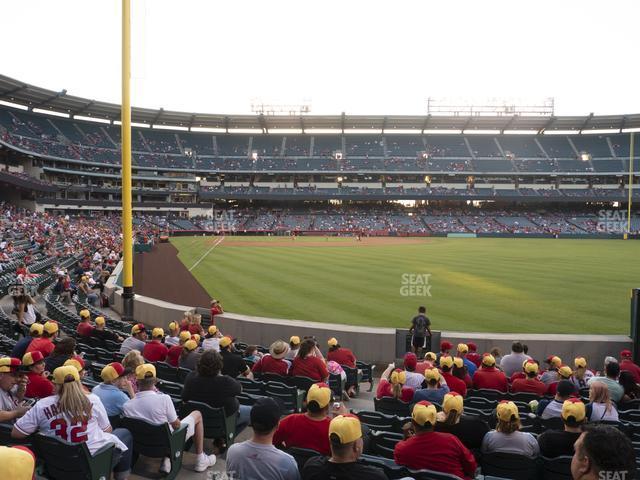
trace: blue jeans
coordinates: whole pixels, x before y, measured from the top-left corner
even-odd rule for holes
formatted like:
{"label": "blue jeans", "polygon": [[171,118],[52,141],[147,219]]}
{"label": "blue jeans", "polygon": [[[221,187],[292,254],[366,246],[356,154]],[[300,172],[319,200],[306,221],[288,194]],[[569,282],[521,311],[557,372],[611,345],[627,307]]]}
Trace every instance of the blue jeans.
{"label": "blue jeans", "polygon": [[114,452],[112,464],[114,472],[126,472],[131,470],[131,466],[133,449],[133,438],[131,434],[127,429],[121,428],[116,428],[112,433],[127,446],[127,451],[123,452],[115,448]]}
{"label": "blue jeans", "polygon": [[245,405],[240,405],[239,407],[238,416],[236,424],[236,435],[240,433],[243,429],[247,427],[250,421],[251,406]]}

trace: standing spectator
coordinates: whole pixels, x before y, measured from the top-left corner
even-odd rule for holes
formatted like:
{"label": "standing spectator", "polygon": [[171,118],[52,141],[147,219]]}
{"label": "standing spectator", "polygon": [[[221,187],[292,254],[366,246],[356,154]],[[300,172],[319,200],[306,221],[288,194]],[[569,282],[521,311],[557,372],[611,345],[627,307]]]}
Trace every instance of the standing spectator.
{"label": "standing spectator", "polygon": [[221,304],[218,300],[212,298],[210,311],[211,321],[211,325],[215,325],[215,316],[223,314],[224,312],[223,308]]}
{"label": "standing spectator", "polygon": [[34,323],[30,326],[29,331],[30,335],[24,337],[17,342],[13,348],[11,352],[10,356],[14,358],[22,358],[30,344],[33,339],[38,338],[42,335],[43,331],[43,325],[39,323]]}
{"label": "standing spectator", "polygon": [[544,372],[540,378],[541,381],[547,385],[559,381],[558,370],[562,365],[562,361],[560,357],[554,355],[550,355],[545,361],[549,366],[546,372]]}
{"label": "standing spectator", "polygon": [[131,332],[131,336],[125,339],[122,344],[119,353],[122,355],[126,355],[132,350],[136,350],[142,353],[147,339],[147,332],[145,327],[143,323],[138,323],[132,327]]}
{"label": "standing spectator", "polygon": [[14,303],[16,307],[16,315],[19,326],[23,326],[30,327],[37,319],[35,302],[31,296],[26,294],[14,298]]}
{"label": "standing spectator", "polygon": [[165,345],[169,348],[179,344],[179,331],[180,333],[179,325],[175,322],[170,322],[168,326],[169,331],[169,335],[165,339]]}
{"label": "standing spectator", "polygon": [[505,375],[510,378],[515,372],[520,372],[525,361],[532,359],[523,352],[523,346],[521,342],[517,341],[512,343],[511,349],[511,353],[503,357],[500,362],[500,366]]}
{"label": "standing spectator", "polygon": [[620,352],[620,371],[627,371],[631,372],[633,376],[636,383],[640,384],[640,366],[634,363],[632,359],[632,354],[630,350],[625,349]]}
{"label": "standing spectator", "polygon": [[453,375],[452,371],[454,364],[454,359],[450,356],[441,356],[440,359],[440,369],[443,377],[450,390],[456,392],[464,397],[466,395],[467,387],[465,381]]}
{"label": "standing spectator", "polygon": [[578,390],[584,388],[588,387],[588,382],[593,376],[593,372],[587,368],[587,363],[585,357],[576,357],[574,360],[574,365],[575,369],[572,376],[571,380]]}
{"label": "standing spectator", "polygon": [[26,374],[28,382],[26,389],[25,396],[29,398],[34,398],[38,399],[50,396],[54,393],[54,385],[45,375],[45,360],[41,352],[35,351],[30,353],[26,353],[22,359],[22,363],[23,367],[28,367],[28,371]]}
{"label": "standing spectator", "polygon": [[297,355],[300,345],[301,342],[299,336],[291,336],[289,342],[290,349],[286,357],[286,359],[291,360],[293,360]]}
{"label": "standing spectator", "polygon": [[[412,336],[411,343],[412,352],[417,355],[422,356],[422,349],[430,348],[431,338],[432,334],[430,329],[431,321],[426,315],[426,309],[424,306],[420,306],[418,310],[418,315],[413,318],[411,324],[409,331]],[[429,340],[429,347],[427,347],[427,337]]]}
{"label": "standing spectator", "polygon": [[313,457],[307,461],[303,469],[303,480],[342,479],[365,480],[383,480],[388,478],[381,469],[359,463],[358,459],[363,452],[362,429],[359,419],[354,415],[339,415],[332,420],[329,427],[329,437],[331,454],[329,458],[322,456]]}
{"label": "standing spectator", "polygon": [[464,398],[455,392],[449,392],[444,398],[442,405],[442,412],[438,414],[436,426],[436,431],[454,434],[468,449],[479,451],[484,437],[489,430],[488,424],[484,420],[474,416],[464,415]]}
{"label": "standing spectator", "polygon": [[184,343],[191,339],[191,334],[187,331],[182,331],[179,335],[179,344],[172,346],[169,350],[166,358],[166,362],[170,365],[176,368],[179,366],[179,359],[184,347]]}
{"label": "standing spectator", "polygon": [[586,411],[590,422],[611,421],[615,422],[619,421],[618,413],[616,407],[612,404],[607,386],[603,383],[598,381],[594,381],[590,383],[589,401],[591,402],[587,406]]}
{"label": "standing spectator", "polygon": [[569,380],[563,380],[558,383],[556,394],[553,399],[543,399],[539,401],[537,408],[537,414],[540,418],[545,419],[555,418],[561,416],[563,403],[570,398],[574,393],[574,386]]}
{"label": "standing spectator", "polygon": [[251,439],[232,445],[227,452],[226,463],[227,472],[233,476],[240,478],[252,478],[268,480],[299,480],[300,477],[295,459],[290,455],[278,449],[273,446],[273,437],[281,415],[282,410],[278,402],[269,396],[258,399],[251,409],[250,416],[253,433]]}
{"label": "standing spectator", "polygon": [[307,394],[307,412],[288,415],[280,421],[273,438],[273,444],[277,447],[282,446],[286,448],[293,447],[305,448],[314,450],[323,455],[330,455],[329,436],[329,426],[330,422],[329,409],[332,396],[331,389],[324,383],[317,383],[312,385]]}
{"label": "standing spectator", "polygon": [[252,372],[255,374],[263,374],[267,373],[285,376],[287,375],[289,368],[289,363],[284,359],[289,351],[289,347],[287,343],[281,340],[277,340],[269,347],[269,354],[265,355],[257,362],[253,365]]}
{"label": "standing spectator", "polygon": [[124,366],[118,362],[114,362],[107,365],[102,369],[101,374],[102,382],[93,388],[92,393],[98,397],[104,406],[108,416],[110,417],[122,414],[124,405],[127,401],[135,396],[131,382],[126,378]]}
{"label": "standing spectator", "polygon": [[498,404],[496,411],[497,421],[496,429],[486,434],[483,440],[481,450],[483,454],[498,452],[509,453],[521,455],[531,458],[536,458],[539,453],[539,447],[536,438],[529,433],[519,431],[520,427],[520,422],[518,408],[513,402],[504,400]]}
{"label": "standing spectator", "polygon": [[491,389],[506,393],[508,390],[508,382],[504,373],[496,368],[494,357],[490,354],[485,354],[482,358],[481,366],[473,376],[473,384],[476,389]]}
{"label": "standing spectator", "polygon": [[44,357],[48,357],[53,352],[55,347],[53,342],[58,336],[59,327],[57,323],[53,321],[48,321],[44,324],[42,337],[32,340],[26,350],[26,354],[35,351],[40,351]]}
{"label": "standing spectator", "polygon": [[[550,396],[555,395],[556,391],[559,381],[565,380],[572,381],[573,372],[569,366],[564,365],[557,369],[558,381],[548,384],[546,394]],[[574,393],[578,393],[578,389],[574,389]]]}
{"label": "standing spectator", "polygon": [[77,326],[76,331],[77,334],[82,337],[87,337],[91,336],[94,327],[91,324],[91,318],[89,310],[84,309],[79,312],[80,319],[81,319]]}
{"label": "standing spectator", "polygon": [[350,349],[342,347],[338,342],[336,338],[331,338],[327,341],[329,348],[327,355],[327,361],[334,361],[342,366],[346,365],[348,367],[353,369],[356,368],[356,357]]}
{"label": "standing spectator", "polygon": [[241,355],[237,353],[230,337],[226,336],[221,338],[219,343],[220,349],[220,353],[222,357],[224,365],[222,371],[223,375],[228,375],[233,378],[237,377],[240,375],[252,379],[253,376],[249,367]]}
{"label": "standing spectator", "polygon": [[203,342],[202,346],[203,350],[213,349],[219,352],[220,350],[219,342],[221,337],[221,333],[215,324],[208,327],[207,334]]}
{"label": "standing spectator", "polygon": [[640,386],[634,380],[633,374],[629,371],[621,371],[619,378],[619,384],[623,387],[624,391],[624,395],[621,403],[628,402],[636,399],[640,399]]}
{"label": "standing spectator", "polygon": [[586,411],[584,403],[580,399],[572,398],[563,403],[561,415],[564,426],[564,430],[546,430],[538,437],[538,441],[541,455],[548,458],[567,455],[569,456],[574,454],[574,444],[581,434],[582,426],[585,422],[586,418]]}
{"label": "standing spectator", "polygon": [[52,372],[57,368],[64,365],[66,361],[72,358],[75,354],[76,340],[72,337],[64,337],[56,342],[54,350],[50,356],[45,358],[46,370]]}
{"label": "standing spectator", "polygon": [[571,470],[572,478],[576,480],[600,480],[604,478],[631,479],[636,477],[635,453],[631,441],[619,430],[610,426],[594,426],[588,425],[575,444],[575,452],[571,464]]}
{"label": "standing spectator", "polygon": [[614,402],[619,403],[622,399],[624,395],[624,389],[618,382],[618,378],[620,371],[620,365],[612,356],[611,359],[605,366],[605,377],[597,376],[592,377],[588,382],[589,386],[594,382],[604,383],[608,388],[610,397]]}
{"label": "standing spectator", "polygon": [[406,386],[415,390],[422,387],[425,381],[424,375],[415,372],[417,364],[417,358],[415,353],[409,352],[404,355],[404,367],[406,375]]}
{"label": "standing spectator", "polygon": [[185,368],[191,370],[195,370],[200,354],[198,351],[198,345],[196,341],[192,339],[190,339],[183,344],[179,359],[178,364],[180,368]]}
{"label": "standing spectator", "polygon": [[406,439],[397,443],[394,450],[394,460],[396,464],[405,466],[411,469],[428,469],[457,476],[466,479],[471,479],[475,475],[476,463],[474,456],[462,443],[458,438],[451,434],[438,432],[434,430],[436,424],[437,412],[435,407],[428,402],[422,401],[413,406],[411,426],[405,428]]}
{"label": "standing spectator", "polygon": [[149,362],[164,362],[168,353],[168,349],[166,345],[162,343],[164,336],[164,329],[156,327],[152,331],[152,337],[151,341],[145,344],[142,354],[145,359]]}
{"label": "standing spectator", "polygon": [[395,364],[391,363],[382,374],[376,392],[376,398],[380,399],[384,397],[390,397],[395,398],[406,403],[412,401],[414,394],[414,389],[406,386],[406,372],[400,369],[395,369]]}
{"label": "standing spectator", "polygon": [[474,363],[466,358],[466,356],[469,350],[468,345],[463,343],[459,343],[457,347],[457,356],[462,359],[469,375],[472,377],[476,373],[477,367]]}
{"label": "standing spectator", "polygon": [[539,369],[538,363],[534,360],[530,359],[525,361],[523,368],[526,378],[513,380],[511,387],[511,393],[517,393],[522,392],[533,393],[541,397],[546,393],[547,386],[537,378]]}
{"label": "standing spectator", "polygon": [[325,362],[313,339],[305,339],[300,345],[299,351],[293,361],[290,371],[290,375],[295,376],[303,376],[308,377],[317,382],[323,382],[327,380],[329,375]]}
{"label": "standing spectator", "polygon": [[[125,403],[123,410],[124,417],[143,420],[153,424],[161,425],[168,423],[173,431],[186,424],[187,428],[186,440],[193,437],[197,457],[195,468],[196,472],[203,472],[216,463],[216,455],[205,455],[203,446],[204,440],[204,430],[201,413],[197,410],[193,411],[183,419],[178,419],[173,402],[168,395],[156,391],[155,386],[157,382],[155,366],[149,364],[144,364],[137,367],[135,372],[139,390],[134,398]],[[160,471],[167,474],[171,469],[171,460],[165,457]]]}
{"label": "standing spectator", "polygon": [[425,381],[428,387],[416,390],[412,400],[416,402],[424,400],[441,405],[446,394],[449,393],[449,387],[445,384],[441,384],[442,377],[437,369],[435,368],[429,370],[425,370]]}
{"label": "standing spectator", "polygon": [[22,405],[25,395],[28,380],[26,376],[20,372],[21,360],[9,357],[4,357],[0,359],[0,422],[5,423],[12,423],[18,418],[22,417],[30,408]]}
{"label": "standing spectator", "polygon": [[477,352],[477,345],[473,342],[468,342],[467,344],[469,352],[467,353],[466,358],[473,363],[476,367],[480,367],[482,360],[482,356],[478,353]]}

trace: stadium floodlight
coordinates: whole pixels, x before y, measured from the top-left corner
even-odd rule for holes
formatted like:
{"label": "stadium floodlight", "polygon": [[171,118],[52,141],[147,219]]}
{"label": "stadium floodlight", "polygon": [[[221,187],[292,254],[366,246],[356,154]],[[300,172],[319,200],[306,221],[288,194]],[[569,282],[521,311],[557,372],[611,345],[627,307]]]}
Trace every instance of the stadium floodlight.
{"label": "stadium floodlight", "polygon": [[79,115],[74,115],[73,118],[78,120],[82,120],[91,122],[108,124],[111,123],[110,120],[103,118],[89,116]]}
{"label": "stadium floodlight", "polygon": [[488,130],[476,129],[468,129],[463,131],[463,134],[470,135],[495,135],[500,133],[500,130],[486,129]]}
{"label": "stadium floodlight", "polygon": [[24,105],[15,103],[8,101],[4,100],[0,100],[0,105],[2,105],[22,110],[28,110],[28,107]]}
{"label": "stadium floodlight", "polygon": [[463,130],[459,129],[426,129],[421,133],[426,134],[437,134],[454,135],[461,134]]}
{"label": "stadium floodlight", "polygon": [[504,130],[502,133],[505,135],[537,135],[539,132],[539,130]]}
{"label": "stadium floodlight", "polygon": [[569,135],[580,134],[579,130],[544,130],[543,134],[546,135]]}
{"label": "stadium floodlight", "polygon": [[67,113],[53,110],[37,108],[34,108],[33,111],[34,113],[38,113],[66,118],[68,118],[71,116]]}

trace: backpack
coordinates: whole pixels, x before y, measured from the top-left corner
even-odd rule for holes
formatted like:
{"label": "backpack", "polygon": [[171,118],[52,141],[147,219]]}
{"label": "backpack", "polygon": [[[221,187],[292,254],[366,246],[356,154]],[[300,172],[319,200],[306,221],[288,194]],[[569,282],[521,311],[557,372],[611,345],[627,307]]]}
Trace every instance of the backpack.
{"label": "backpack", "polygon": [[427,324],[426,317],[420,315],[414,318],[415,323],[414,334],[417,337],[421,337],[419,338],[425,337],[427,328]]}

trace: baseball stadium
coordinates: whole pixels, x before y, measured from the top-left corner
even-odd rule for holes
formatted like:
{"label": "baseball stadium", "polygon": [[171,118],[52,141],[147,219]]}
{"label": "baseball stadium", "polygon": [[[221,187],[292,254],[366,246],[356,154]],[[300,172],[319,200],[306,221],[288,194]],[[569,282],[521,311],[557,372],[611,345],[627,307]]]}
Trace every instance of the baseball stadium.
{"label": "baseball stadium", "polygon": [[252,113],[214,113],[137,106],[132,92],[131,33],[137,26],[129,0],[122,0],[121,102],[51,88],[0,73],[0,479],[237,479],[241,480],[390,479],[632,479],[640,465],[640,187],[640,114],[560,114],[552,98],[525,103],[490,100],[481,104],[429,98],[423,114],[314,114],[308,104],[252,103]]}

